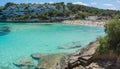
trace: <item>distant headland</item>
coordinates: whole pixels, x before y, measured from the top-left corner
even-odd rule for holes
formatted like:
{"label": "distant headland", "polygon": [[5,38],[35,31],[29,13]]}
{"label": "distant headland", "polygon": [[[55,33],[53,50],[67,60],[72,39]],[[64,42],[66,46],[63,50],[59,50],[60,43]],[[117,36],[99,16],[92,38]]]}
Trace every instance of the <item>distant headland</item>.
{"label": "distant headland", "polygon": [[102,21],[107,22],[105,21],[115,16],[116,15],[120,15],[120,11],[112,10],[108,10],[100,9],[92,7],[82,5],[74,4],[70,3],[64,4],[64,2],[54,3],[50,4],[52,3],[38,4],[30,4],[32,3],[26,4],[24,3],[18,4],[10,2],[9,2],[4,6],[0,6],[0,22],[64,22],[62,21],[66,22],[66,20],[89,20],[91,21],[104,22]]}

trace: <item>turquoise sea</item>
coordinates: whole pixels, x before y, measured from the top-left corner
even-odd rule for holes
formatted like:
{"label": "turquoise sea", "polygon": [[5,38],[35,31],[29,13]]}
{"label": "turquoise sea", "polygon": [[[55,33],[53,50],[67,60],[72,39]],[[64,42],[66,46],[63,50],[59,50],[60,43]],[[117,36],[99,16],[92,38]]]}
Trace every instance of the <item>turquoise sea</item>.
{"label": "turquoise sea", "polygon": [[[14,62],[19,58],[22,57],[30,57],[31,54],[34,53],[38,52],[44,54],[64,53],[72,53],[83,47],[89,43],[90,42],[96,40],[97,37],[100,36],[105,35],[103,27],[93,26],[76,25],[68,24],[60,24],[56,23],[52,24],[48,23],[39,24],[25,23],[0,23],[0,26],[9,26],[10,28],[10,33],[6,34],[7,35],[0,36],[0,66],[7,66],[12,68],[10,69],[15,69],[13,63]],[[60,49],[59,47],[64,45],[71,44],[73,42],[80,42],[81,46],[82,47],[70,49]]]}

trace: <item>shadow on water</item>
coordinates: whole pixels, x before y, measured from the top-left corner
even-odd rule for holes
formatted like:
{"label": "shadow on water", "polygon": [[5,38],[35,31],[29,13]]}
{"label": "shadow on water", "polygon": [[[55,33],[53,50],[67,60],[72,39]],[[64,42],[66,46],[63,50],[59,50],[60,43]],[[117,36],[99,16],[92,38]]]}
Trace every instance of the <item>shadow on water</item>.
{"label": "shadow on water", "polygon": [[49,23],[51,24],[47,23],[45,24],[40,24],[43,26],[50,26],[55,25],[53,24]]}
{"label": "shadow on water", "polygon": [[5,27],[0,27],[0,36],[7,35],[10,31],[9,27],[7,26],[3,26]]}

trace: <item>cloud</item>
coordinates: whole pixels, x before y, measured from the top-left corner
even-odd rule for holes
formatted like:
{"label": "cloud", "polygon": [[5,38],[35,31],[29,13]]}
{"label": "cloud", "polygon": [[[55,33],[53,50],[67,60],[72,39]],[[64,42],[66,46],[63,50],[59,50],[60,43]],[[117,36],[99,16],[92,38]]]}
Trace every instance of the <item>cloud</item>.
{"label": "cloud", "polygon": [[48,3],[53,4],[55,2],[50,2]]}
{"label": "cloud", "polygon": [[116,10],[118,9],[115,7],[111,7],[107,9]]}
{"label": "cloud", "polygon": [[117,3],[120,3],[120,0],[116,0]]}
{"label": "cloud", "polygon": [[104,4],[104,5],[109,7],[113,6],[113,4]]}
{"label": "cloud", "polygon": [[28,2],[33,4],[35,3],[36,4],[44,4],[44,2],[41,2],[37,1],[35,2]]}
{"label": "cloud", "polygon": [[81,2],[73,2],[73,4],[76,4],[88,6],[88,4]]}
{"label": "cloud", "polygon": [[104,4],[104,6],[108,7],[108,9],[116,10],[117,8],[112,4]]}
{"label": "cloud", "polygon": [[98,3],[93,2],[90,4],[95,5]]}
{"label": "cloud", "polygon": [[51,1],[49,2],[35,2],[33,3],[40,4],[44,4],[47,3],[52,4],[56,3]]}

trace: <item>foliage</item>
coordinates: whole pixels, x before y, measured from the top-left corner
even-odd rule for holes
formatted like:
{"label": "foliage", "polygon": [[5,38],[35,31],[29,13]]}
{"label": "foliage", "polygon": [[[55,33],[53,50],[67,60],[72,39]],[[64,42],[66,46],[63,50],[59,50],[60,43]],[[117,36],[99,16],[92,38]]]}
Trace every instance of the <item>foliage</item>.
{"label": "foliage", "polygon": [[0,6],[0,10],[3,10],[3,6]]}
{"label": "foliage", "polygon": [[107,52],[108,49],[107,44],[107,37],[106,36],[104,37],[100,37],[96,40],[98,40],[100,44],[100,46],[98,46],[97,51],[97,52],[102,53]]}
{"label": "foliage", "polygon": [[4,8],[5,9],[8,7],[16,5],[16,4],[12,2],[8,2],[8,4],[7,2]]}
{"label": "foliage", "polygon": [[105,26],[105,32],[107,33],[108,39],[107,43],[108,43],[109,48],[114,50],[120,52],[120,37],[119,39],[120,35],[120,20],[117,18],[110,20]]}
{"label": "foliage", "polygon": [[0,15],[3,13],[1,13],[3,9],[3,6],[0,6]]}
{"label": "foliage", "polygon": [[100,45],[98,49],[99,51],[100,52],[105,49],[112,50],[117,53],[119,54],[120,52],[120,19],[118,17],[110,20],[109,21],[105,26],[105,31],[107,35],[105,35],[107,36],[99,39]]}
{"label": "foliage", "polygon": [[[22,16],[18,16],[20,15],[14,17],[13,15],[13,17],[18,20],[26,20],[23,18],[27,18],[25,19],[32,17],[30,18],[35,18],[39,17],[41,19],[45,19],[43,20],[48,19],[51,17],[68,17],[72,16],[76,17],[73,19],[84,19],[88,16],[103,16],[114,17],[115,15],[119,15],[120,17],[120,11],[112,10],[105,10],[92,7],[90,7],[82,5],[74,4],[70,3],[64,4],[64,2],[55,3],[51,3],[50,5],[50,3],[40,4],[30,4],[32,3],[24,4],[26,3],[17,4],[10,2],[9,2],[3,7],[2,8],[6,9],[11,6],[15,6],[17,7],[21,6],[25,7],[25,10],[23,12],[26,14]],[[56,7],[53,9],[51,9],[45,12],[40,14],[41,13],[37,14],[33,14],[33,13],[35,10],[30,11],[29,9],[30,8],[28,7],[34,5],[38,5],[36,6],[40,8],[43,7],[49,7],[47,6]],[[2,11],[1,7],[0,6],[0,11]],[[6,16],[6,19],[8,16],[10,15]]]}
{"label": "foliage", "polygon": [[[68,3],[67,6],[69,10],[75,14],[80,13],[78,12],[83,12],[84,13],[88,16],[98,16],[96,15],[101,16],[113,16],[117,14],[119,14],[120,16],[120,11],[110,10],[105,10],[92,7],[85,6],[76,4]],[[82,16],[82,15],[81,14],[81,16]]]}

